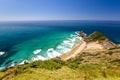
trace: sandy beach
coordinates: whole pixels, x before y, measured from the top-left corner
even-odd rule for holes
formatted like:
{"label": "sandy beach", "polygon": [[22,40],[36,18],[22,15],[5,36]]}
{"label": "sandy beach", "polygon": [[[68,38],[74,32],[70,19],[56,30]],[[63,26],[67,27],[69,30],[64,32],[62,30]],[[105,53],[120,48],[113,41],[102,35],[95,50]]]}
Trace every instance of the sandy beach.
{"label": "sandy beach", "polygon": [[71,58],[75,57],[83,51],[86,46],[86,42],[83,40],[81,40],[79,44],[72,49],[72,50],[65,54],[60,57],[62,60],[66,60],[65,61],[70,59]]}
{"label": "sandy beach", "polygon": [[74,58],[75,57],[79,54],[80,54],[84,51],[89,51],[93,50],[91,51],[95,50],[93,51],[100,50],[104,50],[102,45],[98,44],[97,42],[93,42],[87,43],[83,40],[81,40],[79,44],[77,46],[73,47],[73,49],[67,53],[61,56],[60,58],[63,60],[66,60],[64,61],[71,59],[69,58]]}

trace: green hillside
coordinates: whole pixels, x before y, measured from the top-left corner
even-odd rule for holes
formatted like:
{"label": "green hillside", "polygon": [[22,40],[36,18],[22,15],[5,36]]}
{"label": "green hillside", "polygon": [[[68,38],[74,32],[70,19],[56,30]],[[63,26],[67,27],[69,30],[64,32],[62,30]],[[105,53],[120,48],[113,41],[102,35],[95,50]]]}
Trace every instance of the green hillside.
{"label": "green hillside", "polygon": [[[101,60],[101,62],[95,63],[91,63],[92,61],[89,62],[84,59],[82,59],[82,57],[86,57],[91,56],[91,58],[93,57],[92,53],[88,55],[82,55],[76,58],[77,59],[72,59],[68,61],[62,61],[58,59],[54,59],[43,61],[36,61],[29,64],[27,64],[8,69],[0,72],[0,80],[119,80],[120,78],[120,59],[113,58],[107,57],[110,59],[106,59],[105,55],[107,56],[111,56],[115,54],[116,50],[115,49],[112,55],[108,53],[104,52],[102,56],[100,55],[96,57],[100,57],[96,60]],[[119,51],[116,53],[120,52],[120,49]]]}
{"label": "green hillside", "polygon": [[99,40],[103,40],[108,39],[101,33],[96,31],[96,32],[93,33],[88,36],[88,38],[92,40],[93,41]]}

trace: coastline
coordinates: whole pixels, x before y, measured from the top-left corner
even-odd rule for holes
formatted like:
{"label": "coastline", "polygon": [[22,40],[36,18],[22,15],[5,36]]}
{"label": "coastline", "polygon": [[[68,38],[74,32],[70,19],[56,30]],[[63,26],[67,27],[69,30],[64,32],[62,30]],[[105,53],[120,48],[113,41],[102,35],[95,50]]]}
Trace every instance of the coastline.
{"label": "coastline", "polygon": [[[26,63],[30,63],[35,61],[42,60],[42,61],[54,58],[58,57],[65,54],[74,48],[75,45],[76,47],[76,45],[81,39],[82,38],[76,35],[76,34],[72,32],[73,33],[68,35],[70,36],[68,36],[61,41],[61,43],[60,43],[55,47],[57,48],[52,48],[52,47],[47,49],[46,53],[45,51],[46,56],[43,56],[39,54],[44,50],[37,48],[39,49],[37,49],[33,51],[32,52],[33,55],[36,55],[34,56],[32,56],[30,60],[24,59],[20,61],[20,62],[16,64],[16,61],[11,61],[13,62],[9,63],[8,69],[10,67],[15,67],[13,66],[15,62],[15,65],[24,65]],[[5,68],[4,64],[3,64],[0,69],[3,70],[1,69],[5,69]],[[22,47],[21,45],[20,47]],[[18,55],[17,53],[16,55]]]}
{"label": "coastline", "polygon": [[60,57],[61,60],[65,60],[65,61],[70,59],[71,58],[75,58],[78,54],[82,53],[83,50],[86,46],[86,42],[82,39],[79,43],[79,44],[74,47],[68,52],[65,54],[64,54],[61,56]]}
{"label": "coastline", "polygon": [[[108,45],[112,44],[111,45],[111,48],[108,49],[109,46],[108,47],[105,48],[103,44],[102,46],[101,39],[102,38],[97,38],[97,39],[95,42],[94,40],[89,42],[84,42],[87,41],[82,38],[79,43],[76,43],[72,49],[67,53],[61,56],[62,60],[61,61],[59,57],[57,58],[55,58],[47,60],[41,61],[42,60],[36,61],[22,65],[19,65],[14,67],[8,68],[5,70],[0,71],[0,79],[2,80],[10,78],[10,79],[14,78],[15,80],[18,78],[20,78],[20,80],[25,79],[31,79],[31,75],[33,77],[32,79],[34,80],[35,78],[37,79],[41,79],[41,77],[45,79],[49,79],[51,78],[52,80],[55,79],[70,79],[75,80],[86,79],[91,80],[95,79],[99,80],[103,79],[107,80],[111,79],[115,80],[119,79],[119,74],[120,74],[119,70],[120,70],[119,64],[120,60],[120,47],[116,47],[117,44],[115,44],[111,43],[111,41],[102,40],[103,43],[105,41]],[[74,79],[73,75],[77,76]],[[43,76],[38,76],[38,74],[40,74]],[[113,72],[114,70],[114,74],[113,76]],[[94,36],[96,34],[95,32]],[[68,78],[65,77],[68,76]],[[50,76],[53,75],[52,77]],[[99,37],[101,37],[100,35]],[[67,75],[66,73],[67,71]],[[44,73],[44,77],[43,75]],[[109,44],[108,43],[109,41]],[[49,78],[46,78],[47,77]]]}
{"label": "coastline", "polygon": [[[58,49],[65,50],[67,49],[67,51],[63,51],[66,53],[60,53],[53,48],[48,49],[48,58],[45,58],[38,54],[38,53],[42,51],[40,48],[39,52],[37,49],[37,54],[36,54],[35,50],[33,54],[37,56],[34,58],[32,58],[32,61],[24,60],[20,63],[16,64],[19,65],[23,65],[27,63],[29,63],[40,60],[43,61],[55,58],[60,58],[62,60],[66,61],[70,59],[75,58],[80,55],[81,55],[82,52],[87,51],[91,51],[95,50],[93,51],[97,50],[100,51],[105,50],[103,45],[99,43],[97,42],[99,41],[94,42],[94,41],[89,43],[86,41],[87,39],[86,33],[85,36],[81,36],[81,34],[72,35],[74,34],[70,35],[73,37],[65,39],[62,41],[62,45],[61,44],[57,46]],[[116,44],[114,44],[109,41],[104,40],[106,41],[104,42],[108,44],[106,45],[109,45],[110,44],[112,48],[112,46]],[[6,68],[13,67],[14,67],[13,64],[14,66],[14,62],[13,62]],[[98,32],[94,32],[93,34],[92,32],[92,35],[96,34],[99,35]],[[63,45],[63,44],[68,46],[68,47],[63,46],[65,47],[61,46]],[[69,48],[69,51],[68,49],[69,45],[71,45],[71,48]],[[83,34],[85,33],[83,32],[82,32]],[[71,42],[72,40],[72,44]],[[106,46],[108,47],[110,46]]]}
{"label": "coastline", "polygon": [[[24,23],[20,22],[22,23],[17,22],[20,24],[13,25],[15,23],[11,23],[11,25],[11,26],[10,26],[6,24],[5,26],[4,24],[2,28],[0,25],[0,30],[3,35],[0,35],[1,39],[1,43],[0,45],[2,45],[0,51],[5,51],[3,52],[8,53],[3,55],[0,57],[2,58],[0,62],[1,62],[1,66],[3,66],[2,64],[3,62],[6,63],[10,60],[14,60],[14,61],[19,63],[24,62],[24,60],[30,59],[32,61],[35,57],[35,60],[40,60],[40,57],[42,60],[45,59],[41,57],[44,57],[49,58],[46,56],[48,56],[46,52],[51,52],[49,50],[54,48],[55,51],[55,49],[53,45],[58,45],[54,43],[55,41],[60,39],[66,37],[62,37],[62,36],[73,32],[81,30],[85,31],[88,35],[95,30],[98,31],[102,32],[104,34],[111,40],[114,42],[119,44],[120,43],[119,38],[119,32],[120,28],[116,26],[120,26],[119,25],[115,25],[117,22],[114,23],[110,22],[107,23],[97,22],[100,23],[98,24],[95,24],[94,20],[92,23],[91,21],[91,26],[88,22],[84,21],[83,23],[84,25],[80,24],[82,23],[80,22],[75,23],[74,27],[73,27],[71,25],[71,21],[63,25],[60,25],[58,21],[58,25],[54,24],[54,20],[53,22],[45,22],[47,23],[42,25],[44,26],[39,27],[39,25],[37,25],[35,28],[33,25],[32,26],[30,21],[30,24],[29,22],[24,25],[21,25]],[[38,36],[39,34],[40,38],[39,39],[35,39],[31,42],[32,41],[25,43],[27,44],[21,44],[21,46],[18,45],[14,46],[14,42],[16,43],[20,41],[21,43],[27,39],[29,40],[34,38],[32,37]],[[12,51],[17,50],[14,52],[19,52],[12,55],[10,55],[6,58],[7,57],[3,58],[1,57],[8,54],[10,53],[6,50],[9,49],[11,50],[11,54],[13,53]],[[49,23],[53,23],[54,26],[60,26],[58,27],[53,27],[51,26],[52,30],[51,28],[49,32],[49,28],[45,27],[46,25],[46,24],[50,26]],[[63,47],[64,43],[59,46],[59,50],[62,47],[64,48],[61,49],[67,49],[68,48]],[[41,41],[41,36],[42,36],[45,35],[41,43],[40,39]],[[42,43],[46,43],[48,42],[51,44],[47,44],[42,45]],[[12,46],[16,49],[13,49],[11,48],[11,44],[13,44]],[[39,53],[37,54],[36,52],[34,55],[34,51],[38,51]],[[36,55],[42,55],[45,51],[45,55],[39,56]],[[9,56],[13,57],[8,60]],[[112,25],[108,25],[112,23],[113,24],[114,24],[114,28],[113,25]],[[36,24],[42,24],[38,22],[39,23],[33,23]],[[29,25],[30,25],[30,26],[26,27],[24,26]],[[62,31],[60,32],[56,33],[57,31]],[[56,35],[56,39],[54,35],[54,33]],[[47,35],[47,34],[52,34],[48,36]],[[71,26],[70,28],[66,26]],[[50,37],[51,35],[52,39],[48,37]],[[67,41],[63,41],[66,43],[67,43]],[[7,47],[7,49],[3,49],[6,47]],[[101,26],[99,28],[99,25],[100,24]],[[25,34],[25,36],[21,35],[24,34]],[[50,55],[54,55],[52,54],[50,53]],[[15,40],[13,43],[14,38]],[[42,48],[46,48],[44,49],[42,49]],[[13,30],[11,27],[12,26]],[[105,30],[102,29],[104,28]],[[108,32],[105,31],[107,30]],[[25,33],[28,32],[27,34]],[[9,34],[11,35],[6,35]],[[61,39],[61,41],[60,44],[62,41]],[[41,52],[40,51],[40,48],[41,50]],[[63,22],[62,20],[61,22]],[[34,27],[34,31],[33,29]],[[32,43],[33,41],[33,45]],[[45,47],[43,46],[45,45]],[[52,49],[51,51],[53,51]],[[62,35],[61,33],[62,32]],[[21,34],[18,34],[19,33]],[[50,39],[47,39],[48,38]],[[16,55],[17,54],[19,55]]]}
{"label": "coastline", "polygon": [[97,51],[95,50],[100,51],[105,51],[116,48],[119,48],[119,45],[114,43],[111,41],[101,33],[96,31],[91,34],[87,36],[85,35],[87,34],[82,31],[81,31],[76,34],[80,37],[82,37],[82,41],[81,39],[80,42],[79,41],[78,45],[74,46],[70,51],[65,54],[61,56],[60,55],[60,59],[65,61],[78,57],[76,56],[80,56],[82,52],[86,52],[89,51],[87,52],[92,51],[90,52],[95,51]]}

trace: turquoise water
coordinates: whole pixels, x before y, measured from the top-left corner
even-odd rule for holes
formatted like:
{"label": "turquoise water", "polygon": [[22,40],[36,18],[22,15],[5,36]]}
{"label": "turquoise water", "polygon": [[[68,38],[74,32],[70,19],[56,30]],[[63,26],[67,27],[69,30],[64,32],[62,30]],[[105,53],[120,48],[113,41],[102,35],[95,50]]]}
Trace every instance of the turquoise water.
{"label": "turquoise water", "polygon": [[[73,44],[79,40],[79,38],[77,39],[75,34],[74,31],[62,31],[45,28],[42,29],[38,27],[34,28],[35,27],[20,27],[22,26],[8,27],[9,26],[2,28],[1,31],[3,31],[1,35],[1,43],[2,41],[4,42],[0,44],[4,46],[2,48],[1,46],[1,51],[5,52],[5,54],[1,56],[1,68],[9,67],[12,66],[20,64],[23,64],[25,60],[26,61],[31,62],[37,60],[44,60],[53,58],[61,55],[69,51],[75,45]],[[5,49],[2,49],[3,48]]]}
{"label": "turquoise water", "polygon": [[4,53],[2,54],[0,54],[0,69],[7,67],[14,66],[19,64],[23,64],[25,60],[26,61],[31,62],[37,60],[44,60],[53,58],[61,55],[71,50],[75,43],[79,42],[81,38],[75,35],[75,32],[78,31],[82,30],[86,32],[88,34],[92,33],[94,31],[99,31],[106,35],[109,38],[116,43],[120,44],[120,35],[119,37],[120,29],[120,22],[108,22],[84,21],[40,21],[36,22],[8,22],[0,23],[0,53]]}

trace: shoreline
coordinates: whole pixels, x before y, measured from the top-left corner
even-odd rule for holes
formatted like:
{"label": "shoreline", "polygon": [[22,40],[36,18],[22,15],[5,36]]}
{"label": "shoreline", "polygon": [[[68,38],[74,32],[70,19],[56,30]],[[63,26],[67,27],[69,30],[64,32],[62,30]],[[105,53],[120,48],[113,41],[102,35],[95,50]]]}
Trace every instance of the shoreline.
{"label": "shoreline", "polygon": [[86,42],[82,39],[79,43],[79,44],[72,48],[71,51],[70,51],[66,53],[61,56],[60,57],[61,60],[65,60],[66,61],[70,59],[70,58],[74,58],[75,57],[79,54],[82,53],[82,52],[86,46]]}
{"label": "shoreline", "polygon": [[[84,32],[82,32],[82,36],[80,32],[78,35],[76,34],[78,36],[73,36],[77,39],[78,38],[82,38],[80,39],[79,40],[79,41],[75,43],[74,42],[74,44],[70,51],[67,52],[60,55],[55,55],[54,56],[54,57],[46,59],[46,60],[54,58],[59,58],[64,61],[66,61],[70,59],[74,58],[81,54],[83,52],[89,50],[87,51],[92,50],[90,51],[97,50],[101,50],[106,49],[103,47],[105,46],[101,44],[97,41],[94,41],[94,40],[91,42],[87,42],[89,36],[84,35]],[[109,41],[104,40],[104,42],[107,44],[105,45],[110,45],[112,49],[112,45],[114,47],[115,44],[113,45],[114,44]],[[41,57],[38,55],[35,60],[31,61],[30,60],[30,63],[36,61],[41,60]],[[55,53],[54,49],[50,49],[49,51],[48,49],[49,54],[53,55],[54,54],[55,54],[54,51]],[[20,62],[22,63],[17,65],[24,65],[25,63],[29,63],[29,61],[23,60],[25,61]],[[98,32],[94,32],[96,33],[92,33],[92,35],[96,35],[95,34],[99,35]],[[67,43],[65,39],[63,43],[66,44],[64,43],[68,44],[69,42],[68,40]],[[41,50],[38,51],[37,49],[37,53],[41,51]],[[74,41],[75,42],[75,40],[71,40]],[[36,54],[36,52],[33,53]],[[106,46],[108,47],[110,46]],[[43,61],[45,61],[44,59]],[[13,65],[12,67],[14,67]],[[100,36],[101,38],[101,35]],[[102,36],[103,38],[103,35]]]}
{"label": "shoreline", "polygon": [[[34,51],[33,52],[34,55],[38,55],[36,56],[31,58],[31,60],[23,59],[25,60],[21,61],[18,63],[17,64],[15,63],[17,65],[24,65],[26,63],[30,63],[38,60],[42,60],[42,61],[54,58],[60,57],[61,55],[65,55],[63,54],[67,53],[72,50],[75,45],[76,47],[76,43],[79,43],[79,40],[81,40],[81,37],[77,36],[77,35],[72,33],[72,34],[69,35],[68,38],[63,39],[63,41],[58,45],[57,46],[58,49],[63,50],[65,50],[62,52],[66,52],[65,53],[61,53],[60,52],[56,51],[58,50],[53,48],[48,48],[48,50],[47,55],[49,52],[48,58],[46,57],[42,57],[41,55],[37,54],[43,50],[39,49],[38,49]],[[15,61],[13,61],[8,68],[10,67],[14,67],[13,64]],[[5,69],[5,66],[1,66],[0,69],[1,71],[1,69]],[[71,49],[69,51],[65,49]],[[67,48],[66,45],[69,47],[71,48]],[[57,52],[60,53],[58,54],[57,53]],[[62,45],[63,44],[65,45]]]}

